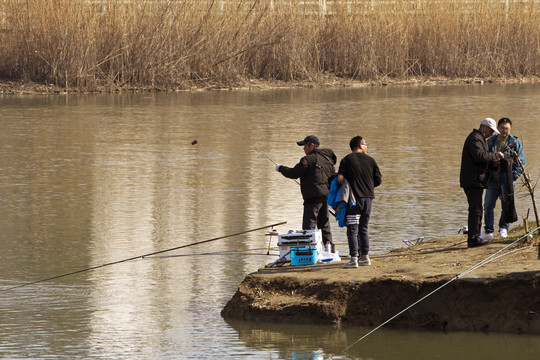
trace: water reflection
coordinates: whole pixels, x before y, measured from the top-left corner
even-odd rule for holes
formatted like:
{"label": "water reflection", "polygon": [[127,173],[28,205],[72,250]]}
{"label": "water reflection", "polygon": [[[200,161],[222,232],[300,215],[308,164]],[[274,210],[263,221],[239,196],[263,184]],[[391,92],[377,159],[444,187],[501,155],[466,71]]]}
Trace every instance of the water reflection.
{"label": "water reflection", "polygon": [[259,323],[239,321],[228,321],[229,325],[237,330],[239,339],[249,348],[256,350],[267,349],[273,359],[411,359],[485,359],[500,359],[517,358],[525,360],[536,359],[540,349],[539,337],[531,336],[500,334],[427,332],[381,329],[350,348],[346,348],[372,329],[358,327],[342,329],[327,326]]}
{"label": "water reflection", "polygon": [[[509,86],[463,87],[283,90],[267,92],[14,97],[0,97],[0,210],[0,287],[8,287],[93,266],[242,231],[281,221],[289,222],[279,230],[298,229],[301,223],[302,201],[298,185],[276,173],[272,160],[292,167],[304,154],[295,142],[310,134],[318,134],[323,147],[331,147],[340,159],[348,153],[348,140],[358,133],[367,138],[370,152],[380,164],[384,183],[377,189],[370,229],[374,254],[403,245],[403,239],[454,234],[466,223],[466,199],[458,184],[459,164],[463,140],[483,117],[510,117],[514,122],[513,132],[522,137],[530,171],[537,171],[540,151],[538,118],[540,86]],[[307,337],[300,328],[278,327],[254,332],[265,338],[266,344],[246,340],[242,325],[228,326],[218,313],[246,275],[276,258],[258,249],[256,255],[219,254],[137,260],[0,294],[0,356],[38,358],[53,354],[57,358],[141,358],[260,357],[336,356],[358,333],[315,326]],[[266,247],[268,239],[261,231],[174,252],[178,255]],[[354,356],[386,358],[384,340],[398,335],[381,332],[381,342],[369,343],[373,353],[357,352]],[[531,201],[518,196],[518,214],[525,215]],[[346,242],[345,231],[332,224],[336,242]],[[347,246],[339,245],[338,251],[347,254]],[[400,358],[413,358],[412,349]],[[438,354],[436,347],[425,353]]]}

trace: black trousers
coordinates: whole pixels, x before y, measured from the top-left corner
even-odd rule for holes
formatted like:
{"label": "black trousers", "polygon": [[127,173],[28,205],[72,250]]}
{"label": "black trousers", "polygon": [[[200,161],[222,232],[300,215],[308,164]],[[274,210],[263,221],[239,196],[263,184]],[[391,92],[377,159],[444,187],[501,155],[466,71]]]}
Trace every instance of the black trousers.
{"label": "black trousers", "polygon": [[481,230],[482,218],[483,210],[482,201],[483,193],[484,189],[480,187],[472,187],[463,189],[467,197],[468,205],[468,241],[476,241],[477,236],[480,236]]}
{"label": "black trousers", "polygon": [[322,234],[322,239],[324,244],[328,243],[332,243],[332,236],[330,228],[329,214],[329,210],[327,202],[323,201],[324,202],[304,202],[303,221],[302,228],[306,230],[316,229],[317,228],[321,230]]}
{"label": "black trousers", "polygon": [[369,241],[368,228],[373,199],[369,198],[358,198],[357,201],[356,206],[352,208],[348,207],[346,211],[347,231],[347,235],[349,247],[349,252],[351,257],[355,257],[361,255],[369,255]]}

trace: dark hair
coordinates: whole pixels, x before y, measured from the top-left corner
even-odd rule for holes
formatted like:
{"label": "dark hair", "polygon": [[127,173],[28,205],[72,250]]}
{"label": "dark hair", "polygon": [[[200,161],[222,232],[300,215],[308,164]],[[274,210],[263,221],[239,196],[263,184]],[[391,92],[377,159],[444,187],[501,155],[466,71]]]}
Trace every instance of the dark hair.
{"label": "dark hair", "polygon": [[362,141],[363,141],[363,137],[361,136],[356,136],[351,139],[349,144],[351,151],[353,151],[361,147]]}
{"label": "dark hair", "polygon": [[511,127],[512,125],[512,121],[508,118],[505,117],[501,118],[498,122],[498,126],[500,126],[502,124],[506,124],[506,123],[510,124]]}

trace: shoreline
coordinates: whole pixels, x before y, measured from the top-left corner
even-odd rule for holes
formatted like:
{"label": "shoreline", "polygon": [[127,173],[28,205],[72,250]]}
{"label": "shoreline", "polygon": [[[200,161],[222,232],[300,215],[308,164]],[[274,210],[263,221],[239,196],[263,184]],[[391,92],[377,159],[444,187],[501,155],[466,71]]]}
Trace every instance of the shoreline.
{"label": "shoreline", "polygon": [[338,326],[378,326],[410,306],[416,304],[384,326],[389,327],[419,329],[435,331],[476,331],[527,334],[540,334],[540,261],[538,257],[538,235],[520,250],[501,257],[476,269],[462,277],[458,276],[515,240],[494,243],[470,250],[463,241],[467,237],[462,235],[432,240],[421,244],[393,250],[386,254],[372,257],[372,265],[351,269],[344,269],[347,258],[340,262],[307,266],[290,266],[264,268],[246,276],[236,292],[222,310],[222,317],[250,321],[319,324]]}
{"label": "shoreline", "polygon": [[381,79],[369,81],[360,81],[326,75],[322,81],[269,81],[257,79],[246,80],[241,86],[204,86],[185,89],[161,88],[142,85],[138,86],[132,85],[120,87],[112,86],[103,86],[95,90],[64,88],[50,84],[45,84],[29,81],[0,79],[0,95],[55,95],[78,94],[150,93],[200,92],[205,91],[262,91],[283,89],[316,88],[354,88],[400,86],[445,86],[503,84],[532,84],[540,82],[540,77],[502,79],[468,78],[453,79],[440,77],[432,78],[388,79]]}

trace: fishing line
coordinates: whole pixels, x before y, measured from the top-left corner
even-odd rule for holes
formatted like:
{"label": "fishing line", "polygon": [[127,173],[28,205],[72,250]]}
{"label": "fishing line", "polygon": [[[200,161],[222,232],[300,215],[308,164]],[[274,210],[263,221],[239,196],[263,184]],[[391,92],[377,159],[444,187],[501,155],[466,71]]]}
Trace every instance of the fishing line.
{"label": "fishing line", "polygon": [[[229,125],[227,126],[236,134],[241,138],[247,143],[262,154],[263,155],[275,165],[277,165],[277,163],[273,160],[265,153],[253,144],[248,140],[232,127]],[[299,185],[301,184],[295,179],[291,179],[293,180]]]}
{"label": "fishing line", "polygon": [[[343,349],[343,353],[344,352],[368,336],[376,331],[419,303],[443,288],[455,280],[456,280],[475,270],[484,265],[498,258],[511,253],[515,251],[512,251],[498,257],[494,258],[496,255],[517,243],[527,237],[531,234],[540,229],[538,226],[537,228],[524,235],[505,247],[501,249],[496,252],[462,273],[454,277],[445,283],[410,305],[378,326],[360,338],[350,345]],[[518,250],[522,250],[521,248]]]}
{"label": "fishing line", "polygon": [[257,228],[236,233],[214,238],[196,242],[150,253],[136,256],[125,259],[107,263],[63,274],[15,286],[5,289],[0,289],[0,292],[5,292],[16,289],[60,278],[93,270],[100,268],[125,262],[167,252],[174,250],[210,242],[223,239],[248,233],[285,224],[288,223],[285,221]]}
{"label": "fishing line", "polygon": [[277,165],[277,163],[273,160],[265,153],[253,144],[248,140],[232,127],[229,124],[228,127],[247,143],[257,150],[275,165]]}
{"label": "fishing line", "polygon": [[[264,253],[237,252],[210,252],[208,253],[198,253],[182,254],[170,255],[150,257],[145,257],[145,259],[152,259],[156,260],[170,258],[186,257],[209,256],[215,256],[238,255],[243,255],[241,256],[249,255],[268,256],[268,254]],[[274,256],[278,256],[278,254],[271,254]]]}
{"label": "fishing line", "polygon": [[[158,259],[178,257],[194,256],[203,255],[219,255],[250,254],[254,253],[247,253],[250,251],[267,250],[267,247],[262,247],[260,248],[256,248],[242,249],[225,251],[207,252],[201,253],[179,254],[167,255],[161,256],[143,257],[146,259]],[[275,251],[280,250],[276,246],[269,249]],[[268,255],[267,253],[263,255]],[[260,254],[255,254],[258,255]]]}
{"label": "fishing line", "polygon": [[530,248],[538,246],[539,245],[531,245],[529,246],[528,246],[512,250],[495,257],[483,263],[479,266],[475,267],[475,268],[470,270],[469,273],[476,269],[480,267],[498,259],[516,252]]}

